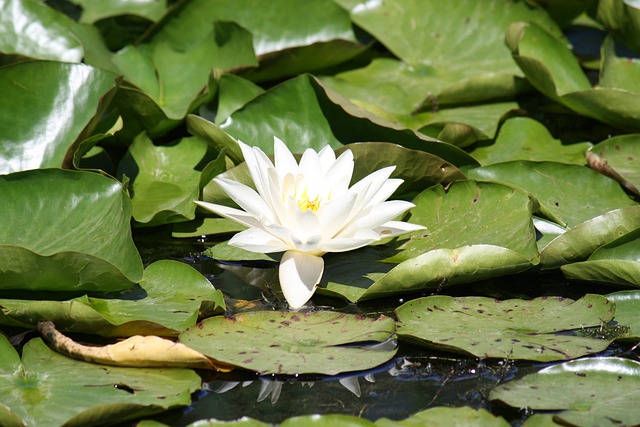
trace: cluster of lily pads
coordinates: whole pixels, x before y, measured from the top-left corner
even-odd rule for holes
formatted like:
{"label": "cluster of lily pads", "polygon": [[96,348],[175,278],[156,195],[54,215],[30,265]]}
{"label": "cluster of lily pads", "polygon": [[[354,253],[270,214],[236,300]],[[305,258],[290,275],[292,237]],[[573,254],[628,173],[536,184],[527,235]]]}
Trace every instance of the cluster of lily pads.
{"label": "cluster of lily pads", "polygon": [[[634,425],[639,423],[640,363],[629,358],[588,356],[608,349],[614,341],[629,349],[640,335],[640,226],[640,4],[631,0],[540,1],[330,0],[118,0],[4,0],[0,24],[0,425],[87,425],[143,418],[191,403],[192,394],[203,387],[199,369],[253,371],[260,375],[332,375],[369,369],[395,359],[398,341],[466,357],[560,363],[494,388],[485,399],[516,407],[555,412],[532,415],[524,425]],[[278,254],[256,254],[227,245],[228,238],[245,227],[198,210],[196,199],[233,207],[233,200],[211,179],[221,177],[252,185],[238,140],[271,154],[275,135],[295,153],[331,146],[338,154],[351,149],[356,163],[352,183],[385,166],[396,166],[392,176],[405,180],[392,197],[416,204],[403,219],[426,228],[347,253],[324,255],[324,275],[316,293],[336,309],[309,306],[298,312],[284,310],[277,278]],[[290,418],[281,425],[447,425],[454,416],[461,425],[509,425],[483,408],[430,408],[403,421],[362,419],[348,415]],[[181,259],[143,260],[134,240],[154,234],[170,239],[208,238],[205,256],[222,263],[214,283]],[[549,274],[561,275],[580,297],[523,295],[498,299],[475,283],[497,279],[540,281]],[[152,346],[140,357],[134,344],[122,353],[106,343],[136,336],[156,336],[183,343],[203,358],[193,365],[178,355],[151,362]],[[34,332],[50,321],[61,334],[103,345],[101,359],[60,345],[50,334]],[[265,297],[253,311],[239,294],[253,284]],[[352,313],[372,300],[392,308],[383,316]],[[247,417],[235,425],[266,425]],[[212,419],[194,425],[220,425]],[[161,425],[148,419],[138,426]]]}

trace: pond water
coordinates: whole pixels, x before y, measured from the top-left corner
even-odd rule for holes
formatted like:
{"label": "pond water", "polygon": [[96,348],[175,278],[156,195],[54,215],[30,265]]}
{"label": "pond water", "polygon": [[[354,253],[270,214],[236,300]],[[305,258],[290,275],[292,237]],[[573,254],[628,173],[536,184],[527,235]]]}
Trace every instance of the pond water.
{"label": "pond water", "polygon": [[[246,416],[270,423],[277,423],[294,416],[314,414],[347,414],[374,420],[384,417],[399,420],[431,407],[440,406],[483,408],[502,416],[517,427],[531,414],[526,409],[518,410],[488,402],[489,392],[499,384],[536,372],[549,364],[507,360],[480,360],[473,357],[427,349],[401,342],[396,357],[386,364],[369,371],[332,376],[260,377],[251,372],[237,371],[226,373],[203,373],[204,387],[194,397],[192,407],[162,415],[161,420],[174,426],[181,427],[202,419],[234,420]],[[240,282],[229,270],[215,261],[201,255],[202,251],[212,243],[202,239],[179,240],[143,234],[136,237],[136,242],[146,263],[161,258],[176,259],[191,265],[203,274],[228,297],[227,301],[229,313],[255,309],[286,309],[280,301],[267,301],[269,294]],[[447,295],[458,296],[480,295],[501,298],[531,298],[543,295],[556,295],[573,298],[578,298],[589,292],[607,293],[610,289],[570,284],[559,274],[552,273],[547,275],[521,275],[445,289]],[[314,297],[315,308],[354,313],[361,313],[376,317],[382,314],[393,316],[393,309],[410,298],[424,295],[410,295],[404,297],[382,300],[356,305],[334,299]],[[606,350],[605,354],[623,356],[629,349],[615,343]]]}

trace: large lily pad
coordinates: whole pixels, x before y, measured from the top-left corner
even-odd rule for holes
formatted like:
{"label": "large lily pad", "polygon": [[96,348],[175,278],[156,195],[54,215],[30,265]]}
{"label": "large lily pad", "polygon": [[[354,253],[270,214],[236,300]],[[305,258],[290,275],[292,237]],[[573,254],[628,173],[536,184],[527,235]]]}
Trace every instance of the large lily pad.
{"label": "large lily pad", "polygon": [[493,415],[484,409],[475,409],[468,407],[435,407],[417,413],[403,420],[395,421],[387,418],[383,418],[376,420],[374,425],[380,427],[411,427],[423,425],[427,425],[431,427],[465,427],[469,426],[482,427],[509,427],[510,425],[504,418]]}
{"label": "large lily pad", "polygon": [[225,22],[217,22],[209,26],[209,31],[204,38],[185,47],[177,47],[167,42],[158,42],[151,45],[129,46],[116,53],[112,60],[127,80],[137,86],[156,102],[169,119],[180,119],[203,103],[203,93],[207,86],[212,71],[215,67],[222,70],[240,66],[255,65],[256,61],[251,43],[251,34],[245,29],[233,23]]}
{"label": "large lily pad", "polygon": [[608,283],[627,286],[640,287],[640,228],[639,228],[599,248],[585,261],[565,265],[561,268],[564,275],[571,279],[590,282],[603,283]]}
{"label": "large lily pad", "polygon": [[147,369],[110,367],[77,361],[61,355],[48,348],[39,338],[29,341],[22,350],[22,360],[5,337],[0,335],[0,353],[3,357],[0,362],[0,411],[4,425],[44,425],[51,426],[74,425],[96,425],[106,422],[122,421],[163,411],[167,409],[191,404],[190,394],[200,388],[200,379],[195,372],[185,369]]}
{"label": "large lily pad", "polygon": [[395,353],[395,322],[390,318],[382,316],[378,320],[356,315],[320,311],[307,313],[260,311],[237,314],[231,317],[215,317],[207,319],[180,334],[180,342],[216,360],[256,371],[261,374],[298,374],[309,373],[333,375],[342,372],[363,370],[375,367],[391,359]]}
{"label": "large lily pad", "polygon": [[111,291],[122,290],[130,287],[141,279],[143,270],[140,256],[132,240],[130,227],[131,203],[119,182],[95,173],[45,169],[13,173],[0,177],[0,199],[12,202],[0,204],[0,215],[3,219],[3,226],[0,230],[0,288],[5,289],[38,290]]}
{"label": "large lily pad", "polygon": [[581,166],[550,162],[514,161],[468,170],[467,175],[472,178],[500,182],[523,189],[531,194],[540,202],[542,212],[551,219],[562,225],[572,227],[582,222],[603,214],[611,210],[637,204],[624,191],[617,182],[590,169]]}
{"label": "large lily pad", "polygon": [[576,301],[554,297],[543,297],[532,300],[499,300],[483,297],[464,297],[434,296],[412,300],[396,309],[398,320],[398,334],[400,338],[431,347],[466,353],[481,358],[501,358],[546,361],[571,359],[604,350],[612,341],[556,333],[600,325],[614,317],[615,305],[601,295],[588,295]]}
{"label": "large lily pad", "polygon": [[569,263],[573,263],[587,260],[598,248],[640,228],[640,205],[636,205],[611,211],[581,223],[552,240],[540,253],[540,264],[546,268],[556,268]]}
{"label": "large lily pad", "polygon": [[640,5],[634,0],[617,1],[613,0],[602,0],[597,3],[595,16],[597,20],[607,29],[611,31],[618,38],[623,41],[631,48],[640,51]]}
{"label": "large lily pad", "polygon": [[[599,87],[593,88],[567,45],[533,22],[511,24],[506,37],[507,44],[513,53],[514,60],[523,71],[533,86],[547,96],[563,104],[576,112],[624,129],[635,130],[640,129],[640,100],[637,87],[633,91],[626,87]],[[620,80],[610,76],[607,81],[611,82]],[[603,68],[608,64],[605,60]],[[607,72],[606,67],[602,73]]]}
{"label": "large lily pad", "polygon": [[631,134],[613,137],[601,142],[594,146],[586,152],[587,159],[590,167],[617,180],[626,188],[636,194],[640,195],[640,134]]}
{"label": "large lily pad", "polygon": [[[348,143],[373,141],[395,143],[408,148],[428,152],[458,167],[465,165],[478,165],[474,159],[459,148],[385,121],[359,108],[337,94],[323,87],[318,80],[310,76],[302,75],[277,86],[256,97],[234,113],[218,127],[200,118],[189,117],[190,132],[209,139],[220,148],[226,148],[233,156],[233,138],[261,148],[266,153],[272,153],[274,135],[285,141],[293,152],[301,152],[310,147],[318,150],[326,145],[336,148]],[[288,121],[283,121],[280,117],[288,117]]]}
{"label": "large lily pad", "polygon": [[628,332],[621,339],[625,340],[629,339],[634,341],[640,338],[640,318],[637,313],[640,312],[640,291],[636,290],[631,291],[621,291],[605,295],[607,299],[615,303],[616,307],[615,315],[613,320],[618,324],[629,328]]}
{"label": "large lily pad", "polygon": [[536,410],[550,410],[563,411],[556,414],[554,418],[563,424],[576,425],[587,427],[627,426],[638,425],[640,421],[640,409],[637,404],[640,394],[640,363],[632,360],[612,357],[604,357],[571,361],[543,369],[537,373],[528,375],[519,380],[500,385],[489,394],[490,400],[499,400],[511,406]]}
{"label": "large lily pad", "polygon": [[110,336],[131,336],[137,334],[145,335],[150,334],[166,336],[175,336],[188,327],[194,325],[201,311],[209,313],[224,310],[225,304],[221,293],[215,289],[208,280],[190,266],[176,261],[162,260],[151,264],[145,271],[140,286],[128,291],[101,296],[83,296],[64,301],[13,299],[0,299],[0,323],[35,329],[39,321],[49,320],[54,322],[59,329],[72,332]]}
{"label": "large lily pad", "polygon": [[192,202],[199,198],[200,189],[199,185],[201,172],[195,168],[207,157],[208,146],[207,142],[197,137],[184,138],[174,145],[166,146],[156,146],[145,134],[141,134],[134,140],[120,166],[118,176],[124,174],[132,180],[131,184],[133,208],[133,218],[138,222],[148,226],[154,226],[169,223],[194,219],[196,205]]}
{"label": "large lily pad", "polygon": [[73,154],[73,144],[97,112],[101,100],[109,90],[115,87],[115,74],[84,65],[52,62],[29,62],[17,64],[0,69],[0,92],[4,94],[0,99],[0,172],[4,174],[23,170],[50,167],[61,167],[66,158]]}
{"label": "large lily pad", "polygon": [[508,120],[501,126],[498,136],[492,145],[477,148],[471,152],[472,156],[484,166],[492,164],[516,160],[543,161],[552,161],[571,164],[585,165],[585,152],[593,145],[587,142],[568,145],[563,145],[559,140],[554,138],[542,124],[532,119],[516,117]]}
{"label": "large lily pad", "polygon": [[[4,54],[14,54],[37,59],[67,62],[80,62],[84,53],[82,45],[72,32],[73,21],[65,15],[40,2],[27,0],[5,0],[3,4],[3,12],[0,17],[0,52]],[[0,78],[4,82],[7,78]],[[5,90],[1,91],[6,94]],[[25,27],[29,29],[25,31]]]}
{"label": "large lily pad", "polygon": [[[345,256],[334,258],[328,256],[320,292],[332,295],[340,295],[352,301],[369,299],[455,284],[466,283],[523,271],[538,263],[538,255],[531,215],[534,204],[526,193],[497,183],[483,183],[469,180],[453,182],[446,191],[439,185],[423,191],[412,200],[416,204],[406,221],[426,226],[426,230],[413,233],[409,239],[401,240],[391,247],[380,246],[380,253],[374,251],[358,252],[351,261]],[[383,260],[400,264],[392,267],[379,262]]]}

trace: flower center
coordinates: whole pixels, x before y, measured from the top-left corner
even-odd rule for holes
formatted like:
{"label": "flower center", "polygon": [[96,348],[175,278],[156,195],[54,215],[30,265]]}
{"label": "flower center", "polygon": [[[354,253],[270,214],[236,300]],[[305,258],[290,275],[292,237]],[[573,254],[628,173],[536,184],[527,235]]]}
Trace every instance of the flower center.
{"label": "flower center", "polygon": [[308,210],[311,210],[316,213],[319,208],[320,202],[318,195],[314,200],[310,200],[305,190],[302,196],[298,199],[297,203],[300,208],[304,213]]}

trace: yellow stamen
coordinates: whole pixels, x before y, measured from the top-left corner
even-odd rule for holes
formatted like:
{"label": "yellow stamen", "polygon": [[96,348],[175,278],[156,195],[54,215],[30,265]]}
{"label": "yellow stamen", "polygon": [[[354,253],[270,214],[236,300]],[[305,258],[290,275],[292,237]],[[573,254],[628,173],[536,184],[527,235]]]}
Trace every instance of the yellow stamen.
{"label": "yellow stamen", "polygon": [[318,211],[320,202],[317,196],[314,200],[310,200],[305,192],[302,197],[298,200],[298,205],[303,212],[305,212],[308,210],[313,210],[311,211],[316,212]]}

